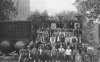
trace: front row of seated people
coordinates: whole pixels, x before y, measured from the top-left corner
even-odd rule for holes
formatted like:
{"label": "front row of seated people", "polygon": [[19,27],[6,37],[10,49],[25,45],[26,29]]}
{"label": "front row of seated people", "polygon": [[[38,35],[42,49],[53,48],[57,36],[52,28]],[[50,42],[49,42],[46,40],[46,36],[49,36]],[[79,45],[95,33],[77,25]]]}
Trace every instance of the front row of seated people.
{"label": "front row of seated people", "polygon": [[[77,50],[77,48],[75,47],[75,45],[71,45],[71,43],[69,42],[64,43],[64,42],[61,42],[57,44],[56,42],[53,42],[51,41],[51,43],[49,45],[47,49],[45,49],[46,48],[46,46],[44,46],[44,44],[40,43],[37,45],[34,44],[33,42],[32,43],[31,42],[29,46],[34,46],[33,48],[31,49],[31,52],[30,51],[32,58],[35,60],[37,59],[38,60],[39,58],[41,59],[42,58],[42,61],[44,58],[45,57],[45,60],[48,58],[51,59],[51,58],[54,59],[55,58],[58,59],[58,60],[62,58],[68,61],[70,61],[70,60],[75,60],[72,58],[72,55],[73,55],[73,48],[74,50]],[[64,47],[64,44],[67,45]],[[56,47],[59,44],[59,46],[58,47]],[[26,54],[27,54],[27,51]],[[34,44],[34,45],[33,45]],[[35,46],[34,45],[35,45]],[[28,53],[29,53],[29,52]],[[25,54],[24,55],[25,55]]]}

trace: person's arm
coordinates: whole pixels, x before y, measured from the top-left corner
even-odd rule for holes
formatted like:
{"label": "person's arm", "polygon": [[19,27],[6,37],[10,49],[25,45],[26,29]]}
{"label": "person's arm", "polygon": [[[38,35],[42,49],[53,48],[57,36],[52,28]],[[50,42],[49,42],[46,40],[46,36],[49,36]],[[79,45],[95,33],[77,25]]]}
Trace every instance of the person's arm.
{"label": "person's arm", "polygon": [[29,44],[30,46],[33,45],[33,41],[32,40]]}

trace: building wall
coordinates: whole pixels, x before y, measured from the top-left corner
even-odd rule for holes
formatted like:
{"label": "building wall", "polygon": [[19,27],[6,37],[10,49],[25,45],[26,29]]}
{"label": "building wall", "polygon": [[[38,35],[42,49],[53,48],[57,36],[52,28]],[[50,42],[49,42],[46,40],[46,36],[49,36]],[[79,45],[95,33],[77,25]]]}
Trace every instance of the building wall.
{"label": "building wall", "polygon": [[95,46],[97,46],[99,43],[99,24],[95,24],[93,25],[92,25],[91,29],[86,30],[88,31],[89,30],[88,34],[87,32],[87,37],[88,41],[94,45]]}
{"label": "building wall", "polygon": [[32,37],[31,30],[31,22],[29,21],[18,21],[14,22],[0,22],[0,40],[18,40],[23,39],[21,40],[27,39],[31,39],[32,38],[31,35]]}
{"label": "building wall", "polygon": [[94,34],[95,37],[95,40],[98,45],[99,43],[99,24],[96,24],[94,30],[95,30],[94,32],[95,36]]}
{"label": "building wall", "polygon": [[14,20],[26,20],[27,18],[30,14],[30,0],[13,0],[14,2],[15,7],[17,8],[18,14],[15,18],[12,19]]}

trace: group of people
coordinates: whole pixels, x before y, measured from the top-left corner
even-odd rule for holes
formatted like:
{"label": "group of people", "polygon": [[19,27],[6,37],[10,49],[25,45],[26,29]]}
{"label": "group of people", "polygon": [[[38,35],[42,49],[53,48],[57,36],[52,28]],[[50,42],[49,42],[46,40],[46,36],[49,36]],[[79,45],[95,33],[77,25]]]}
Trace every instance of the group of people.
{"label": "group of people", "polygon": [[[75,35],[71,36],[70,36],[69,32],[68,35],[63,32],[59,32],[55,37],[54,31],[50,34],[48,35],[50,36],[43,34],[46,32],[42,33],[42,37],[40,32],[39,36],[38,34],[37,37],[37,38],[35,42],[33,42],[33,41],[29,43],[28,47],[24,48],[23,50],[23,48],[19,51],[21,51],[20,53],[19,62],[22,62],[23,60],[28,62],[28,61],[32,60],[36,62],[46,62],[44,61],[49,62],[87,62],[89,61],[85,61],[87,56],[88,56],[87,53],[87,47],[86,47],[82,45],[83,43],[81,41],[81,37],[78,35],[80,35],[79,33],[76,37]],[[24,59],[21,59],[22,58]]]}
{"label": "group of people", "polygon": [[87,52],[87,48],[86,47],[82,45],[82,43],[74,45],[71,46],[68,42],[68,44],[65,48],[64,46],[61,42],[60,45],[58,48],[56,47],[49,46],[52,44],[45,45],[47,46],[43,45],[43,44],[38,47],[38,48],[35,46],[31,48],[30,47],[30,46],[25,47],[27,48],[22,48],[19,53],[20,54],[19,58],[19,62],[26,62],[24,61],[28,62],[32,61],[39,62],[46,62],[44,61],[49,62],[87,62],[85,61],[89,62],[90,59],[90,62],[91,62],[91,57],[88,61],[89,56]]}
{"label": "group of people", "polygon": [[[30,43],[30,45],[28,45],[28,48],[21,49],[22,52],[20,52],[21,53],[21,56],[19,57],[20,59],[19,59],[19,62],[22,62],[22,61],[20,61],[20,60],[22,60],[21,58],[23,57],[23,60],[24,58],[27,58],[25,59],[26,60],[26,59],[30,59],[35,61],[38,62],[39,60],[43,62],[47,61],[48,62],[50,61],[50,62],[53,61],[53,62],[60,61],[64,62],[65,61],[65,62],[81,62],[81,55],[80,55],[83,50],[81,49],[82,47],[81,43],[79,43],[77,42],[78,40],[76,40],[74,39],[74,40],[72,40],[71,42],[66,42],[62,40],[60,42],[55,42],[51,40],[50,42],[47,43],[37,42],[37,43],[33,43],[33,41]],[[26,50],[26,52],[24,50]],[[21,56],[23,56],[21,57]],[[32,43],[33,43],[33,44]],[[85,51],[85,50],[84,50]],[[24,52],[23,52],[24,51]]]}

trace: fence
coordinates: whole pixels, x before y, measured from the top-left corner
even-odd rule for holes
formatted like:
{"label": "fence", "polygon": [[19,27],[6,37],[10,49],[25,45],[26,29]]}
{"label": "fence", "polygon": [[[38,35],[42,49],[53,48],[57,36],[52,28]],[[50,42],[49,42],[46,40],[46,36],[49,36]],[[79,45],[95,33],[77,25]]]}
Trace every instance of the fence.
{"label": "fence", "polygon": [[13,40],[17,39],[21,39],[26,38],[30,39],[31,37],[31,21],[18,21],[14,22],[0,22],[0,39],[5,39],[3,40],[8,39],[15,39]]}

